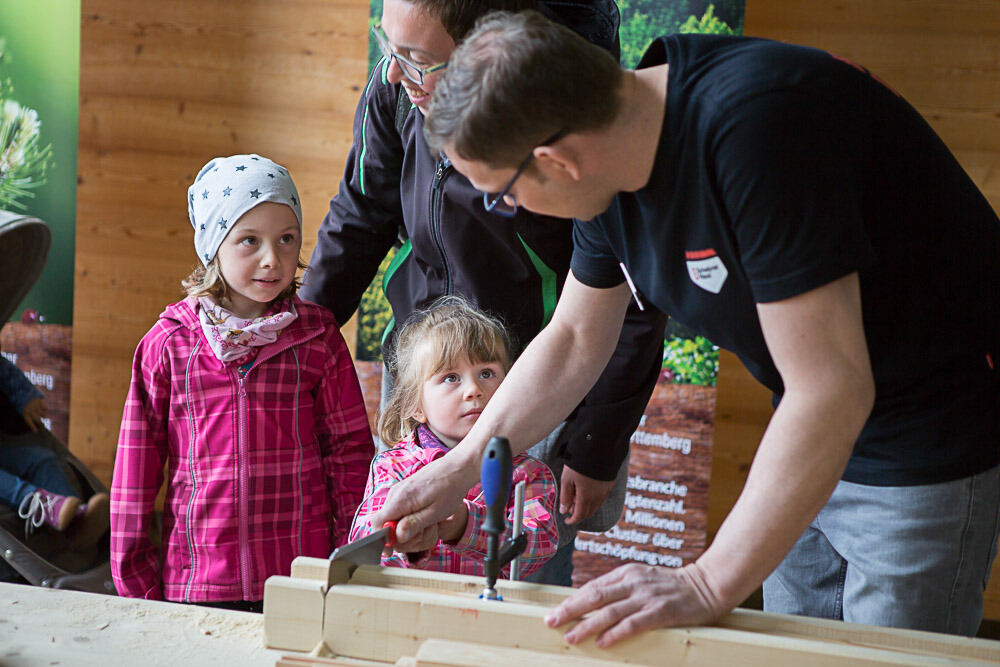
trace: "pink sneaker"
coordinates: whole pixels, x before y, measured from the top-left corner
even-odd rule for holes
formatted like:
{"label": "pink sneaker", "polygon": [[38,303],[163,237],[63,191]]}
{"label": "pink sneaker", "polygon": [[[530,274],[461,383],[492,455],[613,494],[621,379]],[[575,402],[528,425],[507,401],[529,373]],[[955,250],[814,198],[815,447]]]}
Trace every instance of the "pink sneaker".
{"label": "pink sneaker", "polygon": [[80,505],[75,512],[75,519],[70,537],[73,548],[79,550],[93,547],[108,529],[110,522],[109,509],[110,505],[108,493],[101,493],[93,494],[86,504]]}
{"label": "pink sneaker", "polygon": [[61,496],[40,488],[24,498],[18,507],[18,515],[27,522],[29,531],[46,524],[57,531],[64,531],[74,519],[81,502],[80,498],[69,496]]}

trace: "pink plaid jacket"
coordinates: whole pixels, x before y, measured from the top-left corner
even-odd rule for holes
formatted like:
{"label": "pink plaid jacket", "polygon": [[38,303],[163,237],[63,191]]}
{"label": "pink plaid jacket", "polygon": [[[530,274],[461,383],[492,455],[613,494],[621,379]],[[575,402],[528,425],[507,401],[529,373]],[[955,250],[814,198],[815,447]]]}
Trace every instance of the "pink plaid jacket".
{"label": "pink plaid jacket", "polygon": [[[111,566],[117,591],[124,596],[190,602],[262,599],[265,579],[273,574],[289,574],[291,561],[298,555],[325,557],[346,538],[352,515],[361,499],[366,475],[374,450],[358,380],[350,356],[332,315],[322,307],[295,298],[298,319],[284,329],[276,342],[259,348],[251,367],[242,374],[239,361],[223,365],[209,349],[191,299],[168,306],[137,348],[121,426],[111,496]],[[149,523],[166,464],[167,482],[162,531],[162,569],[158,564],[159,552],[148,536]]]}
{"label": "pink plaid jacket", "polygon": [[[508,531],[503,538],[511,537],[510,528],[514,512],[514,487],[521,479],[526,481],[523,521],[523,529],[527,538],[527,546],[521,557],[521,576],[534,572],[553,556],[558,546],[558,530],[555,520],[556,484],[553,474],[545,464],[522,453],[514,458],[511,491],[507,506]],[[394,448],[378,455],[373,461],[365,493],[365,499],[359,508],[352,527],[350,541],[356,540],[371,533],[374,527],[368,521],[383,505],[391,486],[446,453],[446,449],[427,428],[422,426]],[[420,555],[410,554],[412,561],[403,555],[396,553],[382,559],[382,566],[412,568],[472,575],[485,575],[484,560],[486,556],[488,535],[479,530],[487,512],[480,485],[476,484],[465,497],[464,502],[470,514],[465,532],[455,546],[439,541],[433,549]],[[503,577],[509,577],[509,565],[503,569]]]}

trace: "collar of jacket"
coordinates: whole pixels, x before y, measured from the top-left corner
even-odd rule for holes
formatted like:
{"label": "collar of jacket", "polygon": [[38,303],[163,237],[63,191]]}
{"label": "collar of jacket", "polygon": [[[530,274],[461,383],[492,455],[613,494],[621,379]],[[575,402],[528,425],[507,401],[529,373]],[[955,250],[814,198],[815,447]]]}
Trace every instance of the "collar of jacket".
{"label": "collar of jacket", "polygon": [[[337,326],[332,317],[324,318],[322,307],[300,299],[297,295],[292,298],[299,318],[284,330],[277,341],[269,345],[261,347],[254,361],[255,366],[289,348],[322,335],[328,326]],[[160,315],[161,319],[172,320],[192,332],[192,335],[203,337],[200,321],[196,313],[197,299],[189,297],[181,301],[168,305]],[[242,359],[225,363],[226,367],[238,366],[242,363]],[[205,348],[214,357],[206,343]]]}

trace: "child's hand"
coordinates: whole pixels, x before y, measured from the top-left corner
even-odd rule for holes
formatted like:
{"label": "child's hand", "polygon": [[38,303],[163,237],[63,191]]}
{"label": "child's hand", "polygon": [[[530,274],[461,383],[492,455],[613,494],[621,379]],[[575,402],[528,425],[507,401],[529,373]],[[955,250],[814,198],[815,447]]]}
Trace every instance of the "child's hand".
{"label": "child's hand", "polygon": [[33,431],[37,431],[43,427],[42,418],[47,415],[47,407],[43,398],[33,398],[25,406],[22,412],[22,416],[29,427]]}
{"label": "child's hand", "polygon": [[438,524],[439,535],[441,540],[446,543],[453,545],[459,541],[465,533],[469,515],[468,509],[464,501],[457,512]]}

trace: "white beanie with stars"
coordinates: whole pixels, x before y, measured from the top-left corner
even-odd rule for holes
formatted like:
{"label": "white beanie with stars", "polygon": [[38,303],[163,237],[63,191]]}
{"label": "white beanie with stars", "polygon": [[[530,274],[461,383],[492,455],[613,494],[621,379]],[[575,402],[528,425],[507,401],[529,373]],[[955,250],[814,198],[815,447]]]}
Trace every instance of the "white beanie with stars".
{"label": "white beanie with stars", "polygon": [[207,268],[230,230],[244,213],[265,201],[286,204],[295,212],[301,232],[302,216],[297,190],[286,169],[268,159],[255,154],[213,158],[200,171],[188,191],[189,218],[194,229],[194,244],[200,260]]}

